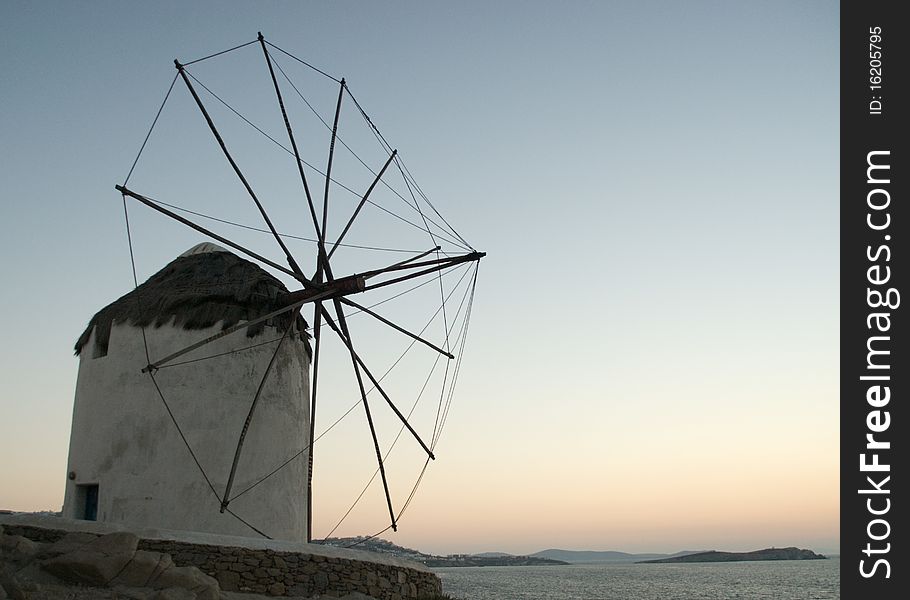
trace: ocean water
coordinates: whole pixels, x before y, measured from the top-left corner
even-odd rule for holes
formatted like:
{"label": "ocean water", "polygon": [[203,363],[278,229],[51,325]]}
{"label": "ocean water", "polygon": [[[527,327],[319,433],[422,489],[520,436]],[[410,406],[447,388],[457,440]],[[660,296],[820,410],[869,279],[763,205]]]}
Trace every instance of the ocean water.
{"label": "ocean water", "polygon": [[825,560],[671,564],[602,564],[512,567],[457,567],[432,569],[440,576],[445,594],[464,600],[755,600],[827,600],[840,599],[839,558]]}

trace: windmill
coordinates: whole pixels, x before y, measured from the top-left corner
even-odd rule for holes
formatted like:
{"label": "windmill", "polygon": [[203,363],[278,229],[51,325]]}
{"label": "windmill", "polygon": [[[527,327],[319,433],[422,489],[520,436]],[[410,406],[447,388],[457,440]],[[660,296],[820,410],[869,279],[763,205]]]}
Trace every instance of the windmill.
{"label": "windmill", "polygon": [[[231,513],[231,502],[239,496],[235,486],[248,441],[248,431],[262,408],[263,393],[284,340],[300,312],[312,310],[311,376],[309,380],[309,418],[306,447],[255,480],[262,482],[302,455],[308,460],[306,483],[307,542],[312,540],[313,469],[317,402],[320,397],[320,360],[329,334],[335,337],[345,349],[369,431],[389,518],[387,529],[397,530],[398,519],[411,499],[430,460],[436,459],[433,450],[450,404],[464,346],[479,262],[485,254],[474,249],[431,204],[395,149],[391,147],[342,79],[335,78],[266,40],[260,32],[257,39],[186,63],[175,60],[176,73],[126,178],[115,187],[122,196],[138,309],[142,310],[128,207],[133,200],[213,241],[266,270],[277,273],[294,284],[296,289],[273,291],[269,311],[229,324],[225,321],[220,330],[167,351],[150,350],[146,340],[144,364],[134,366],[153,383],[193,459],[217,500],[217,511]],[[232,225],[240,225],[218,217],[188,210],[131,187],[130,179],[175,87],[184,87],[223,159],[265,226],[258,229],[273,239],[277,259],[200,223],[204,219]],[[156,377],[160,370],[179,363],[192,363],[204,349],[231,335],[278,320],[288,323],[248,403],[248,411],[239,431],[225,432],[236,436],[229,472],[220,474],[225,486],[215,489],[181,428]],[[419,432],[385,389],[382,376],[369,366],[349,321],[352,313],[367,315],[393,334],[410,338],[409,349],[416,344],[455,366],[447,368],[432,438]],[[298,181],[296,191],[305,220],[312,228],[311,241],[315,247],[312,272],[308,272],[291,252],[286,223],[272,221],[265,195],[257,193],[235,152],[228,145],[204,98],[206,94],[287,154]],[[373,201],[379,189],[392,192],[415,212],[418,218],[402,220],[426,234],[429,248],[411,252],[407,257],[381,266],[356,267],[345,273],[335,272],[333,258],[344,247],[368,207],[389,211]],[[285,139],[281,141],[250,120],[195,77],[189,67],[253,46],[261,50],[261,64],[271,84],[274,110],[280,115]],[[318,117],[330,132],[325,170],[305,159],[301,150],[305,143],[292,124],[287,98],[290,89],[315,113],[312,106],[275,57],[301,65],[338,86],[332,121]],[[377,290],[391,290],[411,281],[438,282],[445,339],[437,342],[387,317],[368,303],[354,299]],[[374,390],[425,455],[424,466],[409,497],[396,513],[374,416],[377,409],[368,396]],[[332,171],[341,144],[372,174],[370,184],[355,194],[356,202],[338,221],[333,212],[332,190],[342,188],[350,191]],[[344,104],[352,104],[384,155],[382,163],[370,166],[339,136],[339,122]],[[460,282],[468,276],[457,315],[447,315],[443,275],[466,266]],[[448,337],[460,315],[461,323],[455,345]],[[386,181],[396,171],[404,193]],[[322,182],[321,199],[317,193],[318,181]],[[247,523],[261,535],[268,534]]]}

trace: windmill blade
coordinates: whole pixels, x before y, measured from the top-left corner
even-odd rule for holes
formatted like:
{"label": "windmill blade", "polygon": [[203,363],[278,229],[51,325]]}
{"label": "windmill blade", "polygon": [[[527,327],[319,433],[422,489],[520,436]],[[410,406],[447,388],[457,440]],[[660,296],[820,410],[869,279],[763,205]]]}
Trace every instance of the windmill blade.
{"label": "windmill blade", "polygon": [[[429,264],[434,265],[423,270],[395,278],[375,284],[366,286],[363,291],[367,291],[384,287],[446,269],[467,262],[478,261],[486,255],[486,253],[480,252],[473,252],[461,256],[422,263],[416,263],[403,268],[415,268],[424,264]],[[389,267],[389,268],[373,271],[363,274],[364,279],[392,271],[401,270],[401,268]]]}
{"label": "windmill blade", "polygon": [[454,359],[455,356],[430,342],[411,332],[405,329],[376,313],[368,308],[346,298],[343,298],[339,301],[349,306],[357,309],[375,318],[385,324],[415,340],[420,342],[450,359]]}
{"label": "windmill blade", "polygon": [[[360,370],[360,364],[352,343],[345,316],[339,302],[335,302],[335,307],[341,330],[337,328],[328,311],[322,306],[322,314],[326,321],[344,342],[350,353],[351,358],[367,419],[371,433],[390,518],[392,531],[397,531],[397,524],[389,490],[381,451]],[[327,257],[323,253],[320,257],[326,279],[330,284],[333,280],[333,274]],[[323,274],[322,268],[317,273],[317,278],[321,278]],[[342,92],[344,88],[344,83],[342,79]]]}
{"label": "windmill blade", "polygon": [[441,248],[440,246],[436,246],[431,249],[412,257],[394,264],[390,267],[396,267],[411,263],[427,256],[431,254],[440,250]]}
{"label": "windmill blade", "polygon": [[269,375],[275,363],[282,346],[293,326],[293,319],[285,331],[270,359],[251,403],[250,408],[239,437],[227,483],[221,503],[220,513],[224,513],[229,503],[230,492],[233,484],[245,439],[255,411]]}
{"label": "windmill blade", "polygon": [[390,164],[397,154],[397,150],[394,150],[361,199],[349,220],[336,240],[328,253],[327,258],[330,258],[335,251],[350,228],[375,187],[380,180]]}
{"label": "windmill blade", "polygon": [[324,249],[320,254],[319,264],[316,271],[320,273],[324,265],[328,263],[324,251],[325,238],[327,226],[328,204],[333,159],[342,100],[345,88],[345,79],[341,78],[333,125],[329,150],[324,191],[324,199],[320,243],[320,247]]}
{"label": "windmill blade", "polygon": [[177,221],[209,237],[241,252],[268,266],[284,273],[300,281],[304,286],[312,287],[312,282],[304,276],[278,264],[224,237],[219,235],[204,227],[161,206],[152,199],[132,191],[122,185],[115,185],[116,190]]}
{"label": "windmill blade", "polygon": [[451,257],[441,258],[419,262],[411,262],[416,259],[410,259],[385,267],[364,272],[360,274],[364,279],[370,279],[376,276],[392,272],[412,269],[435,265],[445,265],[449,266],[465,262],[478,260],[486,255],[485,253],[477,252],[472,252],[467,254]]}
{"label": "windmill blade", "polygon": [[175,65],[204,117],[212,133],[216,139],[223,153],[257,207],[271,232],[283,251],[292,270],[302,277],[303,273],[275,228],[261,203],[228,150],[214,123],[193,86],[183,65],[175,59]]}
{"label": "windmill blade", "polygon": [[344,315],[338,303],[336,303],[336,309],[341,331],[335,327],[328,312],[324,310],[324,316],[348,348],[350,353],[363,404],[370,429],[384,490],[393,531],[397,531],[396,517],[393,508],[383,461],[374,424],[360,370],[360,364],[352,344]]}
{"label": "windmill blade", "polygon": [[307,543],[312,542],[312,515],[313,511],[312,494],[313,468],[314,463],[315,423],[317,393],[321,340],[322,302],[317,301],[314,310],[314,349],[311,385],[310,393],[311,397],[310,420],[309,424],[308,441],[307,496]]}
{"label": "windmill blade", "polygon": [[[346,322],[346,318],[341,307],[340,298],[336,296],[333,300],[341,329],[336,326],[327,310],[323,309],[323,316],[329,325],[350,351],[356,369],[358,365],[363,369],[400,420],[408,429],[430,457],[435,459],[432,452],[387,395],[378,382],[355,351]],[[326,276],[331,283],[333,275],[330,264],[326,258],[324,263]],[[382,462],[377,443],[376,449],[381,468]],[[358,308],[365,308],[358,305]],[[391,511],[391,501],[389,507]],[[358,379],[360,378],[358,370]],[[393,526],[395,521],[393,517]]]}
{"label": "windmill blade", "polygon": [[319,241],[321,250],[324,251],[324,238],[319,225],[312,197],[303,167],[303,163],[292,129],[287,113],[281,92],[268,50],[263,36],[260,31],[257,38],[261,45],[269,71],[275,91],[295,160],[304,190],[314,227],[314,231]]}
{"label": "windmill blade", "polygon": [[[366,365],[354,349],[350,338],[341,330],[335,325],[327,311],[324,314],[326,322],[336,333],[342,341],[348,348],[355,360],[365,372],[370,380],[386,401],[396,415],[417,441],[426,452],[431,459],[435,460],[435,457],[431,449],[425,444],[420,436],[413,428],[388,395],[383,389],[378,381],[371,373]],[[340,308],[336,302],[336,312],[342,315]]]}

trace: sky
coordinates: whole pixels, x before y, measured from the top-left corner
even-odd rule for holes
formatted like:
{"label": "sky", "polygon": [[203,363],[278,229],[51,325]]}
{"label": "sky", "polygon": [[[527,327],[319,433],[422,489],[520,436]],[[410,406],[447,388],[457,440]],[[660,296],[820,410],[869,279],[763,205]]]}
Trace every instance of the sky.
{"label": "sky", "polygon": [[[838,5],[832,2],[398,2],[116,2],[64,3],[11,1],[0,4],[0,156],[4,343],[0,348],[0,509],[60,510],[78,361],[71,348],[92,314],[133,287],[121,199],[112,186],[123,181],[174,75],[173,59],[191,60],[255,39],[256,34],[346,82],[443,216],[476,248],[484,252],[456,395],[433,462],[397,531],[382,537],[428,552],[532,552],[546,548],[671,552],[686,549],[746,550],[794,545],[829,552],[838,548]],[[257,222],[183,89],[178,84],[131,182],[138,191],[241,223]],[[354,414],[318,447],[314,536],[327,535],[374,469],[361,416]],[[253,172],[280,228],[306,235],[307,214],[287,197],[295,174],[209,96],[238,151],[238,161]],[[192,73],[246,111],[273,102],[256,45],[192,66]],[[138,276],[145,278],[201,238],[132,206]],[[337,348],[329,356],[320,428],[349,407],[350,377]],[[381,489],[375,483],[335,535],[372,534],[386,525]],[[412,248],[402,226],[373,211],[350,240]],[[318,110],[331,117],[337,86],[281,55]],[[364,325],[363,341],[378,364],[387,364],[405,341]],[[335,172],[361,191],[370,180],[341,150]],[[369,141],[352,108],[340,129],[351,143]],[[328,141],[316,122],[308,152],[323,164]],[[385,264],[389,258],[349,252],[345,266]],[[427,373],[416,359],[399,387]],[[418,315],[420,301],[411,299],[393,314]],[[415,474],[403,465],[395,497]],[[254,243],[277,257],[267,238]],[[382,160],[374,144],[368,161]]]}

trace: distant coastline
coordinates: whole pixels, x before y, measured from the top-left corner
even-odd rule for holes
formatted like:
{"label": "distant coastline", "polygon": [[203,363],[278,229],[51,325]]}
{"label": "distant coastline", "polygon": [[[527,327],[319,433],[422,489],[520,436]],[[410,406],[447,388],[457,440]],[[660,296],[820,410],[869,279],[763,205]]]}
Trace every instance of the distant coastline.
{"label": "distant coastline", "polygon": [[476,567],[499,566],[535,566],[558,565],[569,565],[570,563],[558,560],[529,556],[519,556],[515,555],[499,556],[456,555],[444,557],[433,557],[421,561],[426,567]]}
{"label": "distant coastline", "polygon": [[317,543],[342,547],[356,547],[363,550],[388,554],[422,563],[428,567],[536,566],[582,564],[600,564],[615,563],[638,564],[682,563],[761,561],[780,560],[822,560],[828,557],[809,550],[794,547],[771,548],[749,552],[692,551],[688,550],[669,555],[665,554],[643,553],[635,554],[616,551],[579,551],[556,549],[543,550],[529,555],[516,555],[500,552],[489,552],[477,554],[455,554],[444,556],[428,554],[413,549],[402,547],[381,538],[354,537],[350,538],[330,538]]}
{"label": "distant coastline", "polygon": [[391,555],[421,563],[428,567],[473,567],[496,566],[527,566],[568,565],[568,562],[539,556],[520,556],[503,553],[469,554],[455,554],[443,556],[428,554],[413,549],[400,546],[381,538],[351,537],[341,537],[322,540],[314,543],[339,547],[355,547],[362,550]]}
{"label": "distant coastline", "polygon": [[823,560],[828,558],[824,555],[818,554],[810,550],[793,547],[785,548],[771,548],[749,552],[730,552],[708,551],[666,558],[638,561],[638,564],[673,563],[735,562],[748,561],[795,560]]}

